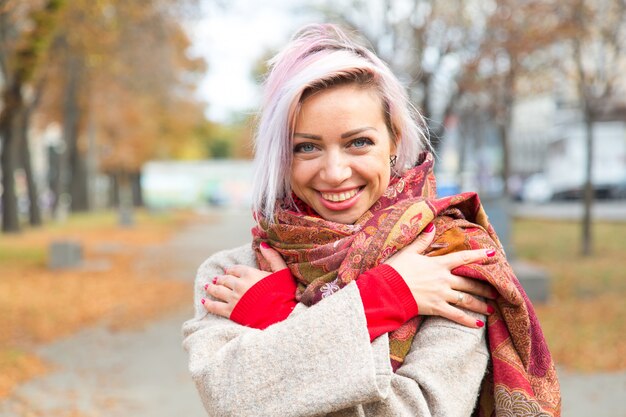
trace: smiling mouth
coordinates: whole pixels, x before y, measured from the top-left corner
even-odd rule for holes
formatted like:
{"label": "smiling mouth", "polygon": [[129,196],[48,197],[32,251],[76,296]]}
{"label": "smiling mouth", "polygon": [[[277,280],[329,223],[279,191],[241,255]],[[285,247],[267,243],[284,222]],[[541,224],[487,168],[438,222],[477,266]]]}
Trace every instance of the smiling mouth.
{"label": "smiling mouth", "polygon": [[338,193],[330,193],[324,192],[320,193],[323,199],[328,201],[335,202],[340,202],[345,201],[355,196],[359,192],[360,188],[356,188],[349,191]]}

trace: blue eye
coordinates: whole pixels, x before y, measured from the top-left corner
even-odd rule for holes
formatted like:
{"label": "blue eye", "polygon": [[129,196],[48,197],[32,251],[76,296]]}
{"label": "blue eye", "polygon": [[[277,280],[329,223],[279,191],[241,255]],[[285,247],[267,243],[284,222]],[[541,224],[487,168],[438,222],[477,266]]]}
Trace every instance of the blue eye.
{"label": "blue eye", "polygon": [[369,145],[372,145],[373,143],[370,139],[366,138],[358,138],[353,141],[352,141],[351,145],[355,147],[356,148],[362,148]]}
{"label": "blue eye", "polygon": [[316,149],[314,145],[310,143],[303,143],[296,145],[294,148],[294,152],[308,153],[312,152]]}

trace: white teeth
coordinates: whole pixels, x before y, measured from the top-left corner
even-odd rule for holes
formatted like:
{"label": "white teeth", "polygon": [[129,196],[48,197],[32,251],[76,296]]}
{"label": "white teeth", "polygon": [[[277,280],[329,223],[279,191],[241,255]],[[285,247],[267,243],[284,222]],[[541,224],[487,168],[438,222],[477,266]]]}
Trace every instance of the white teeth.
{"label": "white teeth", "polygon": [[335,193],[322,193],[322,197],[327,200],[334,202],[339,202],[344,201],[356,195],[358,191],[358,189],[354,189],[352,190],[347,192]]}

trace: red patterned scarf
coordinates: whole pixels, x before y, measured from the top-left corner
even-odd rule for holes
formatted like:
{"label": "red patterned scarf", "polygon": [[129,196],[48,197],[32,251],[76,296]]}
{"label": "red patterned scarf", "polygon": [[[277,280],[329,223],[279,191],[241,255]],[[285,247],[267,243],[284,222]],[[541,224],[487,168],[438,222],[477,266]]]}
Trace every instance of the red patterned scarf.
{"label": "red patterned scarf", "polygon": [[[436,200],[432,155],[423,153],[420,164],[401,177],[393,179],[381,198],[353,224],[340,224],[324,220],[296,198],[296,206],[285,204],[275,212],[274,224],[259,218],[260,227],[253,229],[255,250],[260,267],[269,271],[269,266],[258,250],[260,241],[266,241],[282,255],[298,283],[297,299],[309,306],[338,291],[362,273],[378,265],[416,238],[430,221],[436,225],[436,236],[426,255],[437,256],[466,249],[499,248],[497,255],[484,263],[467,265],[454,269],[455,274],[489,282],[500,293],[493,305],[497,311],[487,319],[487,333],[491,358],[489,370],[482,383],[477,416],[560,416],[560,391],[555,368],[532,305],[507,261],[497,237],[475,193],[465,193]],[[394,372],[403,363],[423,318],[417,316],[389,334],[390,357]]]}

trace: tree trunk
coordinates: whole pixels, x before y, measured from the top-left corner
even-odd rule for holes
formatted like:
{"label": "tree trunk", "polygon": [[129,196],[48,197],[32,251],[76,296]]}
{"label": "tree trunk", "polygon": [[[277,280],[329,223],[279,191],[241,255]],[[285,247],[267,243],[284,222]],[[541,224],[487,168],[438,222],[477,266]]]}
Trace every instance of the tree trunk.
{"label": "tree trunk", "polygon": [[511,161],[510,163],[511,147],[510,133],[512,118],[512,110],[514,103],[515,83],[517,72],[517,64],[514,56],[510,56],[510,67],[505,77],[501,92],[502,96],[502,108],[498,110],[502,112],[498,126],[500,136],[502,152],[502,167],[501,176],[503,183],[503,196],[508,197],[510,192],[509,187],[509,179],[511,176]]}
{"label": "tree trunk", "polygon": [[[16,42],[17,48],[11,52],[12,57],[11,74],[8,74],[6,62],[3,60],[2,70],[3,80],[6,85],[2,96],[4,107],[0,115],[0,133],[2,137],[3,152],[1,157],[4,191],[2,195],[3,215],[2,230],[14,232],[19,230],[19,216],[17,208],[17,198],[15,190],[14,177],[15,162],[22,156],[18,147],[22,144],[19,138],[21,131],[21,123],[25,106],[22,95],[22,86],[31,82],[42,58],[48,49],[48,43],[56,27],[56,20],[65,3],[65,0],[49,0],[42,7],[33,11],[30,17],[33,23],[32,30],[26,32],[25,37]],[[4,49],[2,55],[6,58]]]}
{"label": "tree trunk", "polygon": [[17,201],[14,177],[15,164],[16,156],[16,144],[10,133],[3,127],[1,133],[3,137],[1,161],[2,169],[2,187],[3,189],[1,202],[2,216],[2,230],[7,233],[20,232]]}
{"label": "tree trunk", "polygon": [[27,184],[27,189],[29,201],[29,224],[32,226],[40,226],[42,223],[42,217],[39,202],[39,195],[32,168],[30,148],[29,135],[28,137],[31,116],[34,110],[38,105],[40,101],[45,83],[45,78],[41,78],[37,84],[36,88],[35,97],[31,103],[25,108],[21,122],[21,133],[20,137],[21,145],[21,163],[24,170]]}
{"label": "tree trunk", "polygon": [[143,207],[144,204],[141,183],[141,172],[137,172],[132,174],[132,198],[134,207]]}
{"label": "tree trunk", "polygon": [[4,99],[4,108],[0,116],[0,134],[2,138],[2,146],[0,159],[2,174],[2,196],[1,200],[2,218],[2,231],[6,233],[15,233],[20,231],[17,197],[14,178],[15,164],[18,159],[19,133],[19,121],[23,108],[23,102],[21,94],[21,83],[18,79],[10,86],[5,90]]}
{"label": "tree trunk", "polygon": [[[592,221],[591,216],[594,194],[592,178],[593,156],[593,127],[594,117],[591,98],[592,96],[587,89],[587,79],[583,64],[583,57],[581,43],[580,39],[574,39],[573,45],[574,56],[578,77],[578,89],[580,104],[585,126],[585,139],[586,153],[584,193],[583,202],[582,233],[582,242],[581,252],[583,256],[588,256],[592,254]],[[582,3],[578,3],[576,11],[576,20],[582,28],[585,21],[580,14],[582,11]]]}
{"label": "tree trunk", "polygon": [[120,226],[127,227],[133,226],[134,222],[133,209],[133,201],[131,180],[129,173],[122,171],[117,175],[118,181],[119,191],[118,222]]}
{"label": "tree trunk", "polygon": [[119,205],[119,186],[118,175],[115,173],[108,174],[110,182],[108,207],[113,208],[117,208]]}
{"label": "tree trunk", "polygon": [[584,112],[585,130],[586,135],[585,137],[586,155],[583,209],[582,230],[582,255],[587,256],[591,255],[593,251],[592,244],[592,220],[591,216],[594,197],[594,191],[592,174],[593,170],[593,144],[594,140],[593,127],[593,117],[586,108]]}
{"label": "tree trunk", "polygon": [[71,208],[71,212],[82,212],[90,210],[88,191],[87,170],[86,161],[84,155],[79,151],[77,147],[74,147],[69,159],[71,172],[70,182]]}
{"label": "tree trunk", "polygon": [[67,165],[61,169],[69,174],[67,181],[68,190],[71,196],[71,208],[72,212],[88,211],[89,207],[87,184],[87,173],[85,157],[79,148],[78,143],[80,114],[79,95],[79,91],[81,83],[81,75],[82,65],[79,58],[73,56],[69,58],[68,67],[68,76],[64,104],[63,136],[67,147],[66,150],[67,155],[65,159]]}
{"label": "tree trunk", "polygon": [[52,216],[56,215],[57,209],[58,209],[59,199],[64,190],[63,183],[63,170],[65,165],[64,160],[67,151],[64,146],[48,146],[48,185],[53,197],[52,204],[50,208]]}
{"label": "tree trunk", "polygon": [[502,166],[501,177],[503,184],[502,195],[508,197],[509,195],[509,188],[508,181],[510,177],[511,173],[510,164],[510,146],[509,127],[508,123],[499,123],[498,127],[501,144],[502,152]]}
{"label": "tree trunk", "polygon": [[21,163],[24,170],[27,184],[27,189],[29,201],[29,224],[32,226],[40,226],[42,223],[42,219],[36,182],[34,178],[31,161],[30,148],[28,138],[28,130],[30,115],[30,111],[25,111],[22,118],[20,127],[21,131],[21,144],[20,148],[21,152]]}

